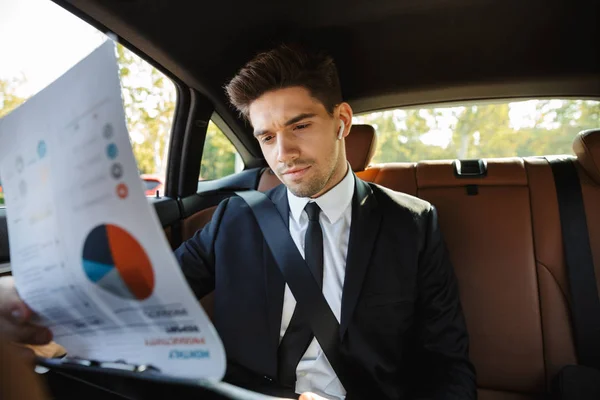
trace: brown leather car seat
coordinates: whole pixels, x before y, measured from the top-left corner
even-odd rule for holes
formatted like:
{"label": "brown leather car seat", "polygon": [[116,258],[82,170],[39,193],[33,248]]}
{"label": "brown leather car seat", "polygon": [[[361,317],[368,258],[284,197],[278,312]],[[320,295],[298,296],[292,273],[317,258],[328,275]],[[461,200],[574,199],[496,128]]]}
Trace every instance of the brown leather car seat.
{"label": "brown leather car seat", "polygon": [[[579,134],[574,141],[573,148],[577,156],[580,167],[579,175],[582,188],[591,248],[595,267],[596,278],[600,278],[600,129],[585,131]],[[600,279],[599,282],[599,293],[600,291]]]}
{"label": "brown leather car seat", "polygon": [[[471,357],[477,368],[481,399],[535,398],[543,394],[554,376],[566,365],[577,363],[574,347],[568,302],[569,294],[555,186],[551,168],[542,156],[523,159],[487,160],[488,173],[485,178],[471,179],[457,178],[450,161],[419,163],[416,168],[416,183],[411,177],[412,163],[392,163],[372,166],[358,175],[364,179],[429,200],[438,208],[442,227],[459,282],[462,301],[471,338]],[[600,287],[600,130],[589,130],[578,135],[573,143],[581,183],[596,275]]]}
{"label": "brown leather car seat", "polygon": [[530,197],[525,166],[520,158],[487,160],[487,173],[472,177],[458,176],[452,161],[419,162],[416,167],[417,195],[435,205],[439,211],[440,223],[458,279],[461,298],[470,337],[470,356],[476,368],[480,399],[517,399],[534,398],[545,391],[545,374],[543,341],[530,207]]}
{"label": "brown leather car seat", "polygon": [[409,194],[415,196],[417,195],[416,168],[416,163],[404,163],[396,162],[394,163],[378,164],[372,165],[363,171],[357,172],[356,175],[365,181],[375,183],[393,190]]}
{"label": "brown leather car seat", "polygon": [[[567,275],[562,237],[559,211],[555,184],[550,166],[544,158],[532,157],[525,160],[530,184],[537,267],[538,271],[547,374],[549,382],[564,365],[577,364],[569,307],[570,291]],[[574,140],[573,148],[577,157],[576,163],[582,189],[588,229],[597,282],[600,285],[600,129],[581,132]]]}

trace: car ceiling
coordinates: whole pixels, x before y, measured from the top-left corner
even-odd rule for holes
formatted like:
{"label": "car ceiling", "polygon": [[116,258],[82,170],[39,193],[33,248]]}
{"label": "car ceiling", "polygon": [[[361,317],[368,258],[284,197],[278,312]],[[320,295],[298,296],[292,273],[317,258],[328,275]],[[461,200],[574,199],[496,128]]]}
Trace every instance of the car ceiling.
{"label": "car ceiling", "polygon": [[554,96],[600,97],[600,47],[599,42],[600,2],[593,0],[368,0],[243,1],[129,0],[54,0],[99,27],[110,30],[175,76],[212,99],[217,111],[234,131],[250,131],[227,103],[222,87],[246,61],[259,51],[285,41],[301,42],[313,48],[325,49],[334,56],[339,70],[344,95],[356,112],[410,105],[472,99],[476,98]]}

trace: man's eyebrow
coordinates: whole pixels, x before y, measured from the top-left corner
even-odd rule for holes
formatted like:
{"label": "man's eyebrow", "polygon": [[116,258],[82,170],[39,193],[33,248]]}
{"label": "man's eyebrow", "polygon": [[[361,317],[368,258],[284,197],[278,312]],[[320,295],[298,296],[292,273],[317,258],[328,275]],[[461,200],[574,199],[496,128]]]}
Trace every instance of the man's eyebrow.
{"label": "man's eyebrow", "polygon": [[298,122],[304,119],[313,117],[317,115],[318,114],[312,113],[302,113],[304,114],[300,114],[288,120],[285,124],[285,126],[288,126]]}
{"label": "man's eyebrow", "polygon": [[[284,125],[287,126],[291,125],[300,121],[304,119],[313,117],[317,115],[316,113],[304,113],[296,116],[286,121]],[[258,137],[268,132],[268,130],[257,130],[252,134],[256,137]]]}
{"label": "man's eyebrow", "polygon": [[258,137],[268,132],[268,130],[258,130],[254,131],[253,135],[255,136],[253,137]]}

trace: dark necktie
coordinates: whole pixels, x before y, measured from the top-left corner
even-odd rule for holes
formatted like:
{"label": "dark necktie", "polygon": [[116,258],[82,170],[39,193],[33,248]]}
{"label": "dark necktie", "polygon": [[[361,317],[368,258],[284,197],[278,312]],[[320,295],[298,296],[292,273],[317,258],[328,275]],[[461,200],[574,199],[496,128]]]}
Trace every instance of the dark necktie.
{"label": "dark necktie", "polygon": [[[296,306],[288,327],[280,344],[278,352],[279,364],[278,370],[279,382],[283,385],[290,387],[294,387],[296,379],[296,368],[311,342],[313,338],[313,334],[304,315],[299,311],[299,307]],[[319,220],[321,209],[315,202],[309,202],[305,208],[309,221],[305,236],[305,259],[319,287],[322,287],[323,281],[323,235]]]}
{"label": "dark necktie", "polygon": [[321,211],[320,207],[314,202],[309,202],[305,207],[309,220],[308,226],[305,236],[305,259],[320,288],[322,288],[323,282],[323,234],[319,220],[319,216]]}

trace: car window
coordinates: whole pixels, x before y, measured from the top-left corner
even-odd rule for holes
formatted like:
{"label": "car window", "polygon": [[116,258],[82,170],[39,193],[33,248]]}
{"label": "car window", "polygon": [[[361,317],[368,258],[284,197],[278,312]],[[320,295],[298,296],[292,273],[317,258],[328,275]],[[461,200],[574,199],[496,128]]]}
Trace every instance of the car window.
{"label": "car window", "polygon": [[[169,141],[176,105],[176,88],[172,81],[161,72],[132,52],[118,44],[117,52],[123,99],[130,138],[140,174],[151,174],[156,175],[157,186],[164,185],[166,174]],[[165,194],[161,189],[159,195]]]}
{"label": "car window", "polygon": [[[0,52],[2,60],[0,64],[0,118],[7,115],[25,101],[43,89],[88,55],[108,39],[106,35],[49,0],[21,0],[17,2],[0,2]],[[165,177],[168,145],[176,101],[176,90],[172,81],[148,63],[121,45],[117,45],[117,54],[124,106],[130,138],[140,174],[153,174],[163,181]],[[0,205],[3,204],[3,194],[0,188]]]}
{"label": "car window", "polygon": [[373,124],[377,132],[377,146],[372,163],[399,162],[417,162],[422,160],[479,158],[565,154],[573,154],[572,142],[576,134],[582,130],[600,127],[600,102],[589,100],[536,99],[524,101],[510,101],[479,103],[447,106],[398,109],[359,115],[354,118],[353,123]]}
{"label": "car window", "polygon": [[218,126],[211,120],[207,128],[207,133],[203,150],[199,180],[209,180],[221,178],[244,170],[244,164],[241,157],[233,145]]}

